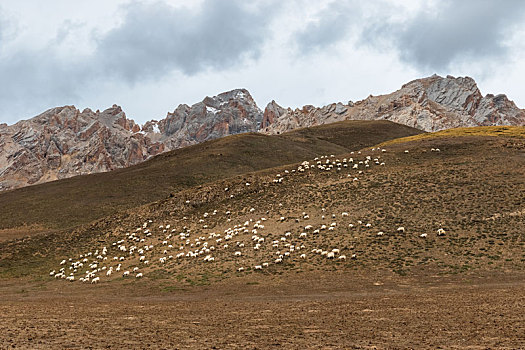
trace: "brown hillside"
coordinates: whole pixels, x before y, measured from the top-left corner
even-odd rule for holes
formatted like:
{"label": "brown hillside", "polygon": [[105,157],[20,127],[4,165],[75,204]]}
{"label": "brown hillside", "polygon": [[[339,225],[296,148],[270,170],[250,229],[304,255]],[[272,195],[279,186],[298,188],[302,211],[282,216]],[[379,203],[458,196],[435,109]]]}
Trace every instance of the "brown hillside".
{"label": "brown hillside", "polygon": [[0,309],[6,322],[0,322],[0,342],[27,348],[110,347],[124,340],[125,347],[220,348],[327,348],[385,349],[394,348],[487,348],[524,349],[525,320],[522,309],[524,299],[525,247],[525,140],[493,129],[473,131],[454,130],[449,136],[424,137],[331,157],[301,159],[308,161],[229,177],[182,190],[171,197],[115,214],[76,228],[0,243]]}
{"label": "brown hillside", "polygon": [[131,167],[110,172],[81,176],[0,193],[0,229],[23,227],[29,227],[27,233],[31,233],[31,227],[37,224],[41,228],[61,229],[73,227],[127,209],[165,198],[182,190],[201,184],[249,172],[296,162],[323,154],[339,154],[399,137],[419,134],[423,131],[386,121],[346,121],[344,122],[299,130],[277,136],[271,136],[254,133],[231,136],[176,150],[162,154],[150,160]]}

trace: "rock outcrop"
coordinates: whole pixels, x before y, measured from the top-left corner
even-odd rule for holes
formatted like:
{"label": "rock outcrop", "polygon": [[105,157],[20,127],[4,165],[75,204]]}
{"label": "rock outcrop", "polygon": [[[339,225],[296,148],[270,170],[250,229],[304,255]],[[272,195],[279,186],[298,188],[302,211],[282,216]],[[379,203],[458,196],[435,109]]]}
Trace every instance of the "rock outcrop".
{"label": "rock outcrop", "polygon": [[280,116],[288,112],[291,112],[291,109],[287,110],[278,105],[273,99],[266,107],[264,112],[262,121],[260,127],[260,129],[264,129],[275,122]]}
{"label": "rock outcrop", "polygon": [[484,125],[525,125],[525,111],[519,108],[504,95],[482,95],[473,79],[468,77],[455,78],[450,76],[443,78],[436,75],[427,78],[415,80],[404,85],[399,90],[387,95],[371,96],[359,102],[335,103],[320,108],[308,105],[299,109],[283,108],[273,101],[268,104],[263,114],[247,90],[237,89],[207,98],[191,106],[181,104],[163,119],[148,121],[142,126],[127,118],[121,108],[116,105],[102,112],[86,109],[81,112],[73,106],[68,106],[53,108],[29,120],[21,121],[13,125],[0,124],[0,191],[78,175],[108,171],[139,163],[162,152],[233,134],[258,131],[271,134],[277,134],[298,128],[330,123],[350,119],[364,120],[385,119],[428,131],[436,131],[448,128]]}
{"label": "rock outcrop", "polygon": [[73,106],[68,106],[53,108],[31,119],[21,121],[13,125],[0,124],[0,191],[69,177],[77,175],[109,171],[139,163],[162,152],[208,140],[233,134],[258,130],[263,114],[247,90],[240,89],[224,93],[214,97],[208,97],[193,106],[181,105],[172,113],[160,121],[152,120],[140,126],[126,116],[122,109],[116,105],[102,112],[86,109],[81,112]]}
{"label": "rock outcrop", "polygon": [[261,131],[270,134],[277,134],[298,128],[330,123],[337,121],[352,119],[364,120],[385,119],[421,129],[427,131],[436,131],[448,128],[487,125],[525,125],[525,111],[519,108],[504,95],[490,95],[482,96],[474,80],[469,77],[463,77],[455,78],[449,75],[445,78],[435,75],[427,78],[415,80],[404,85],[399,90],[387,95],[377,96],[371,96],[361,101],[346,104],[336,103],[319,108],[306,106],[301,109],[289,110],[265,124]]}
{"label": "rock outcrop", "polygon": [[168,113],[167,117],[158,123],[158,127],[162,136],[161,139],[169,150],[201,142],[234,134],[257,131],[262,120],[263,114],[247,90],[243,89],[237,89],[211,97],[206,97],[203,101],[190,106],[182,104],[177,107],[173,113]]}

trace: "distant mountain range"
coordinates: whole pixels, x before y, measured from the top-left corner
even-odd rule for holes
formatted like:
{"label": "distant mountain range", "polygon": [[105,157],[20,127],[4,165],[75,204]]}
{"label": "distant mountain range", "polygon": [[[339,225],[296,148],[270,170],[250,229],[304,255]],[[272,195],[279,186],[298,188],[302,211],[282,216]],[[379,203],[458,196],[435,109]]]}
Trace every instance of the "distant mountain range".
{"label": "distant mountain range", "polygon": [[150,121],[140,125],[129,119],[119,106],[114,106],[101,112],[88,109],[80,111],[73,106],[68,106],[53,108],[31,119],[22,121],[12,125],[0,124],[0,191],[85,174],[103,172],[140,163],[160,153],[228,135],[250,132],[277,134],[299,128],[331,123],[343,120],[388,120],[427,131],[436,131],[448,128],[485,125],[525,125],[525,110],[519,108],[504,95],[490,95],[482,96],[474,80],[468,77],[441,77],[436,75],[407,83],[400,89],[390,94],[370,97],[358,102],[334,103],[320,108],[308,105],[300,109],[283,108],[272,100],[262,112],[246,89],[237,89],[207,98],[191,106],[181,104],[163,119]]}

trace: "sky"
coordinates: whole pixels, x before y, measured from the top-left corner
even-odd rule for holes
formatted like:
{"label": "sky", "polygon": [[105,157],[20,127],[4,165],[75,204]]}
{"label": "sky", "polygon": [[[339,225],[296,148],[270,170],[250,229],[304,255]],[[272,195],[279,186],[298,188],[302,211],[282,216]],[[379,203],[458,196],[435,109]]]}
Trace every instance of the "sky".
{"label": "sky", "polygon": [[1,0],[0,5],[0,123],[12,123],[35,116],[52,107],[65,105],[102,110],[116,104],[121,105],[128,117],[140,123],[164,117],[181,103],[192,104],[219,93],[237,88],[247,88],[261,109],[273,99],[282,106],[296,108],[308,104],[320,106],[335,102],[358,101],[368,96],[392,92],[411,80],[436,74],[474,77],[482,93],[504,93],[520,107],[525,109],[525,0],[448,0],[430,1],[390,0],[253,0],[146,0],[140,1],[118,0]]}

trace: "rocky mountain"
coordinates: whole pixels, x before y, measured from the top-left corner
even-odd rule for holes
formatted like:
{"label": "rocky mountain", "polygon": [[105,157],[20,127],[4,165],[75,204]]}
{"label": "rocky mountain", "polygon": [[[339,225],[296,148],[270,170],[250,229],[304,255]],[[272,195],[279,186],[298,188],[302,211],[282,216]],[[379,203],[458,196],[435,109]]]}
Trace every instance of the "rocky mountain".
{"label": "rocky mountain", "polygon": [[80,111],[73,106],[68,106],[53,108],[31,119],[21,121],[11,126],[0,124],[0,191],[84,174],[103,172],[136,164],[165,151],[233,134],[259,130],[263,114],[247,90],[238,89],[211,97],[207,97],[202,101],[191,106],[181,105],[163,119],[150,121],[141,126],[126,117],[121,108],[115,105],[101,112],[88,109]]}
{"label": "rocky mountain", "polygon": [[21,121],[13,125],[0,124],[0,191],[83,174],[102,172],[133,165],[166,151],[233,134],[258,131],[270,134],[276,134],[295,129],[346,120],[378,120],[385,119],[427,131],[436,131],[454,127],[486,125],[525,125],[525,111],[519,108],[504,95],[482,95],[473,79],[468,77],[434,76],[409,82],[393,93],[379,96],[371,96],[359,102],[335,103],[323,107],[305,106],[299,109],[283,108],[273,101],[268,104],[263,114],[247,90],[237,89],[204,99],[200,102],[190,106],[182,104],[164,118],[147,122],[142,126],[127,118],[121,108],[116,105],[102,112],[86,109],[81,112],[73,106],[68,106],[53,108],[29,120]]}
{"label": "rocky mountain", "polygon": [[178,106],[173,113],[168,113],[167,117],[158,122],[158,127],[160,134],[159,140],[166,145],[166,149],[174,149],[201,142],[234,134],[257,131],[262,120],[263,114],[248,91],[244,89],[237,89],[211,97],[206,97],[203,101],[190,106],[183,104]]}
{"label": "rocky mountain", "polygon": [[385,119],[427,131],[436,131],[449,128],[488,125],[525,125],[525,110],[520,109],[504,95],[482,95],[473,79],[469,77],[442,77],[435,75],[427,78],[414,80],[402,86],[402,88],[390,94],[378,96],[370,96],[360,102],[336,103],[319,108],[308,105],[300,109],[284,109],[273,101],[268,106],[265,112],[261,131],[270,134],[275,134],[298,128],[330,123],[343,120],[376,120]]}

